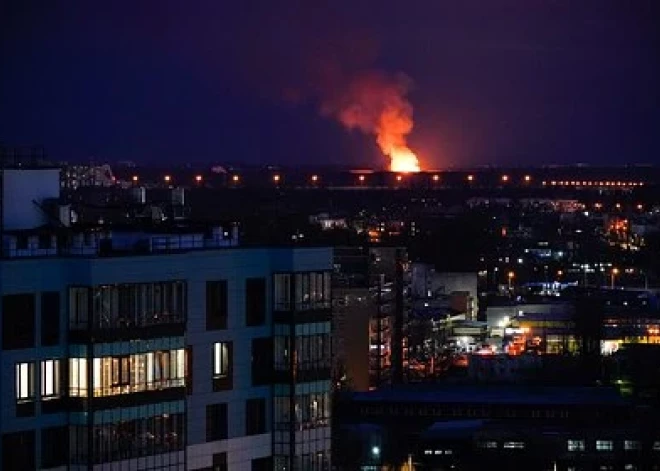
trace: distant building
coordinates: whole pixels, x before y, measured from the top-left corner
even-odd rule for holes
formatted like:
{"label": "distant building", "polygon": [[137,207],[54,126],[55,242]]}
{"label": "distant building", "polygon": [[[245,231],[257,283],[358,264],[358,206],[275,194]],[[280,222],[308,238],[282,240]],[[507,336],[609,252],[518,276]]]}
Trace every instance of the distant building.
{"label": "distant building", "polygon": [[468,320],[476,320],[478,311],[478,277],[476,273],[438,272],[430,265],[419,263],[412,263],[411,296],[416,300],[431,300],[445,297],[449,299],[450,306],[455,312],[465,314]]}
{"label": "distant building", "polygon": [[402,276],[398,275],[397,264],[406,265],[406,254],[400,248],[380,247],[339,247],[335,249],[334,261],[335,269],[333,295],[334,308],[333,317],[333,332],[335,371],[348,382],[347,386],[357,390],[365,390],[393,382],[397,361],[402,374],[404,359],[404,347],[402,338],[404,310],[403,301],[404,282]]}
{"label": "distant building", "polygon": [[622,398],[616,390],[609,388],[494,386],[415,385],[396,388],[386,388],[364,393],[346,393],[341,396],[337,407],[333,449],[335,465],[343,469],[414,469],[454,469],[478,470],[483,469],[567,470],[572,469],[650,469],[660,461],[660,435],[652,417],[640,419],[632,403]]}

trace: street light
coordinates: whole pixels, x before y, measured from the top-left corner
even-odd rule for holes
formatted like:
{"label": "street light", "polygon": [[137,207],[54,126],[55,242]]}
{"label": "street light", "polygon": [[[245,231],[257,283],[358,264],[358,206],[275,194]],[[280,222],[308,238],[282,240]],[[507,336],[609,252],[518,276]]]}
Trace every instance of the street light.
{"label": "street light", "polygon": [[615,287],[615,281],[616,277],[619,273],[619,269],[617,268],[613,268],[611,272],[611,289],[614,289]]}
{"label": "street light", "polygon": [[508,278],[508,286],[509,290],[512,290],[513,284],[513,279],[515,278],[515,274],[513,271],[509,271],[507,276]]}

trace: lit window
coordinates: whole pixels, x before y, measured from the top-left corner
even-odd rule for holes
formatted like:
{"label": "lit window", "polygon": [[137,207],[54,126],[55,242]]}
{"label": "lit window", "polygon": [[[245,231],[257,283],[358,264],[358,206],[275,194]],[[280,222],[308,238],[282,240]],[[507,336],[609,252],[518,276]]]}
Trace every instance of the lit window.
{"label": "lit window", "polygon": [[613,449],[613,442],[610,440],[597,440],[596,443],[596,449],[599,451],[612,451]]}
{"label": "lit window", "polygon": [[214,344],[214,370],[213,372],[214,378],[223,378],[229,376],[229,367],[230,363],[229,352],[229,344],[226,342],[218,342]]}
{"label": "lit window", "polygon": [[16,366],[16,398],[18,402],[34,400],[34,385],[34,363],[18,363]]}
{"label": "lit window", "polygon": [[41,395],[43,399],[50,399],[60,397],[60,360],[54,360],[45,360],[41,362]]}
{"label": "lit window", "polygon": [[624,443],[624,449],[627,450],[637,450],[641,449],[641,444],[639,441],[633,440],[625,440]]}
{"label": "lit window", "polygon": [[75,397],[87,397],[87,392],[88,384],[87,380],[88,376],[87,371],[87,358],[69,358],[69,395]]}
{"label": "lit window", "polygon": [[577,440],[571,439],[573,440],[568,440],[567,445],[567,450],[570,451],[584,451],[585,449],[585,441],[583,440]]}
{"label": "lit window", "polygon": [[490,449],[496,449],[498,446],[498,442],[496,441],[484,441],[479,443],[479,447],[481,448]]}
{"label": "lit window", "polygon": [[517,442],[504,442],[503,447],[505,449],[524,449],[525,447],[525,443],[523,442],[519,442],[515,441]]}

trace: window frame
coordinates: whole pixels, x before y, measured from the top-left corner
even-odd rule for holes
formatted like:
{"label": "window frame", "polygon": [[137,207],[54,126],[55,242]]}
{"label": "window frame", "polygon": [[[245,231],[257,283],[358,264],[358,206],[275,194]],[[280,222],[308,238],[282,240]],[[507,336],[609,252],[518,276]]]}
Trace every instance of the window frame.
{"label": "window frame", "polygon": [[[61,398],[61,360],[57,358],[54,359],[46,359],[41,361],[40,368],[40,387],[42,400],[51,400]],[[52,377],[50,382],[51,387],[47,389],[48,382],[47,379],[49,369]]]}
{"label": "window frame", "polygon": [[17,403],[24,403],[33,402],[36,398],[35,375],[35,362],[16,362],[15,367],[14,396]]}

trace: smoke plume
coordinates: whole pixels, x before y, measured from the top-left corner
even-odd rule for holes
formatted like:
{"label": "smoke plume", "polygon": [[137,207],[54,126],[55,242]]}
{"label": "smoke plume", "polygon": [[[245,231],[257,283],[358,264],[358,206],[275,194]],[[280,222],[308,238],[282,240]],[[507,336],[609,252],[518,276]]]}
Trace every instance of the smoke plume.
{"label": "smoke plume", "polygon": [[389,76],[379,71],[367,71],[350,78],[346,85],[334,90],[329,90],[327,95],[323,96],[320,110],[322,115],[335,118],[350,130],[356,129],[364,133],[374,135],[382,153],[391,158],[391,169],[395,171],[419,171],[419,165],[416,157],[407,145],[407,137],[413,129],[413,106],[406,97],[413,82],[404,74]]}

